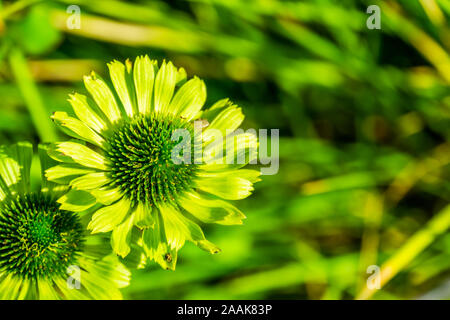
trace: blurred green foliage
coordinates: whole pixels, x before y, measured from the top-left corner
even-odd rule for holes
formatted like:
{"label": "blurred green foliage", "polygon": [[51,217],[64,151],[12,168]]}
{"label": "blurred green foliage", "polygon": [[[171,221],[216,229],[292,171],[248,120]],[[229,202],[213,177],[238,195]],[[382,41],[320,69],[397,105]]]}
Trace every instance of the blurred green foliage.
{"label": "blurred green foliage", "polygon": [[[74,91],[85,92],[80,80],[92,69],[107,77],[106,62],[115,59],[123,60],[147,53],[158,59],[168,59],[187,70],[189,76],[197,75],[205,79],[208,89],[208,106],[218,99],[228,97],[245,109],[247,128],[280,128],[280,169],[277,175],[263,177],[253,196],[237,204],[248,216],[244,225],[233,227],[207,226],[205,234],[224,251],[219,255],[211,256],[188,244],[181,252],[176,272],[167,272],[155,266],[133,272],[132,284],[123,292],[129,299],[280,299],[347,299],[372,297],[380,299],[450,298],[450,211],[447,207],[450,199],[450,89],[450,34],[449,30],[450,4],[447,0],[387,0],[383,1],[333,0],[280,1],[272,0],[204,0],[172,1],[65,0],[53,1],[1,1],[0,24],[0,143],[29,140],[35,143],[60,139],[49,120],[50,113],[57,110],[70,112],[66,96]],[[383,264],[382,290],[366,291],[367,266]],[[366,9],[371,3],[381,6],[381,30],[368,30]],[[68,5],[78,5],[81,10],[81,29],[68,29]]]}

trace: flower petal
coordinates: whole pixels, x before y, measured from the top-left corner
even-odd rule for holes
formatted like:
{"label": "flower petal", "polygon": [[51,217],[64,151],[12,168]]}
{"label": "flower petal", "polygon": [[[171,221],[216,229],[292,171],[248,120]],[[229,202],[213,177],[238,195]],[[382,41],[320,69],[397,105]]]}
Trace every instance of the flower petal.
{"label": "flower petal", "polygon": [[203,81],[196,77],[188,81],[178,90],[173,99],[170,105],[168,112],[175,114],[180,116],[188,121],[190,120],[200,111],[204,104],[206,99],[206,87]]}
{"label": "flower petal", "polygon": [[207,192],[222,198],[229,200],[238,200],[243,199],[249,196],[253,190],[252,182],[246,179],[234,176],[223,176],[219,177],[201,177],[196,179],[195,183],[196,187],[203,191]]}
{"label": "flower petal", "polygon": [[248,180],[253,183],[255,183],[261,181],[260,177],[261,173],[261,172],[257,170],[245,169],[242,169],[238,170],[228,170],[217,172],[209,172],[201,171],[197,172],[197,176],[201,178],[229,178],[233,177],[242,178]]}
{"label": "flower petal", "polygon": [[84,81],[86,88],[89,92],[95,101],[98,106],[112,123],[115,122],[121,118],[121,113],[119,108],[116,102],[113,94],[108,86],[99,76],[92,72],[91,75],[84,77]]}
{"label": "flower petal", "polygon": [[122,197],[122,194],[118,188],[115,188],[103,187],[101,188],[93,190],[89,192],[96,198],[98,202],[105,205],[109,205],[113,203]]}
{"label": "flower petal", "polygon": [[55,289],[50,285],[47,279],[39,279],[37,281],[39,293],[39,299],[42,300],[60,300],[61,298],[57,293]]}
{"label": "flower petal", "polygon": [[33,148],[31,144],[27,142],[20,142],[10,146],[2,146],[0,149],[0,182],[1,196],[2,198],[12,190],[20,192],[28,192],[30,187],[30,174],[33,152]]}
{"label": "flower petal", "polygon": [[156,61],[152,61],[147,55],[142,57],[137,57],[135,62],[133,74],[137,100],[138,109],[141,114],[146,114],[150,113],[152,106],[152,97],[155,75],[155,67]]}
{"label": "flower petal", "polygon": [[167,63],[164,61],[161,66],[158,72],[155,80],[154,109],[156,112],[160,112],[164,113],[168,111],[167,110],[173,95],[176,83],[177,77],[177,69],[173,65],[171,61]]}
{"label": "flower petal", "polygon": [[45,175],[48,180],[51,181],[63,184],[69,184],[71,180],[78,176],[85,174],[96,172],[96,169],[91,169],[75,164],[63,164],[55,166],[50,168],[45,171]]}
{"label": "flower petal", "polygon": [[208,199],[199,195],[197,192],[186,192],[180,199],[179,204],[186,210],[199,220],[206,223],[215,223],[225,225],[235,225],[242,224],[242,220],[246,218],[242,212],[228,202],[218,199]]}
{"label": "flower petal", "polygon": [[56,183],[49,180],[46,175],[46,171],[51,168],[59,164],[58,163],[58,162],[51,158],[48,153],[49,149],[49,144],[38,144],[38,155],[40,164],[41,174],[41,181],[42,179],[41,189],[52,190],[56,188],[58,188],[59,189]]}
{"label": "flower petal", "polygon": [[7,275],[1,275],[0,278],[0,300],[16,300],[19,296],[23,296],[23,292],[22,294],[21,289],[22,282],[26,282],[26,280],[24,281],[16,276],[9,274],[5,274]]}
{"label": "flower petal", "polygon": [[178,86],[183,84],[186,80],[187,76],[186,72],[184,68],[180,67],[177,71],[176,84]]}
{"label": "flower petal", "polygon": [[221,250],[221,249],[213,243],[205,239],[206,240],[201,240],[196,242],[196,245],[203,250],[204,250],[211,253],[212,254],[216,254],[222,251]]}
{"label": "flower petal", "polygon": [[126,69],[125,65],[118,61],[114,60],[108,64],[108,66],[110,73],[111,80],[116,91],[121,101],[126,113],[129,117],[133,117],[134,113],[133,105],[128,88],[127,79],[130,75],[131,69],[129,68]]}
{"label": "flower petal", "polygon": [[153,227],[155,223],[152,213],[152,208],[148,207],[148,206],[141,203],[138,203],[134,212],[135,218],[135,224],[138,228],[143,229],[145,229]]}
{"label": "flower petal", "polygon": [[70,300],[83,300],[92,299],[92,298],[85,290],[71,289],[68,287],[67,280],[65,279],[59,279],[57,278],[53,280],[58,288],[62,293],[63,294],[65,299]]}
{"label": "flower petal", "polygon": [[85,124],[79,120],[75,118],[68,116],[66,112],[55,112],[51,117],[55,122],[55,123],[61,127],[62,131],[71,136],[78,139],[84,140],[100,147],[102,147],[104,143],[104,139],[93,130]]}
{"label": "flower petal", "polygon": [[80,190],[75,190],[73,189],[58,199],[57,202],[61,204],[60,209],[65,210],[76,212],[81,212],[91,207],[96,204],[96,200],[94,196],[87,192]]}
{"label": "flower petal", "polygon": [[111,240],[111,245],[113,249],[116,254],[122,257],[126,257],[130,251],[131,232],[134,222],[134,216],[132,213],[126,220],[115,228],[112,233]]}
{"label": "flower petal", "polygon": [[95,172],[93,173],[89,173],[79,177],[71,181],[70,184],[73,188],[80,190],[92,190],[101,187],[111,181],[110,180],[106,175],[105,172]]}
{"label": "flower petal", "polygon": [[180,249],[184,244],[186,239],[187,240],[194,242],[202,240],[206,240],[201,229],[197,224],[183,216],[178,210],[169,205],[161,205],[160,207],[161,213],[162,218],[163,216],[165,234],[167,239],[167,243],[169,244],[172,249]]}
{"label": "flower petal", "polygon": [[[258,145],[257,137],[252,133],[242,133],[235,135],[229,135],[223,143],[222,147],[226,147],[222,158],[214,158],[213,153],[209,154],[205,152],[203,160],[205,164],[201,168],[208,171],[217,171],[233,169],[238,169],[257,159]],[[215,148],[219,149],[219,146],[214,146],[214,142],[204,149],[206,150]],[[212,145],[212,148],[208,147]]]}
{"label": "flower petal", "polygon": [[80,267],[82,267],[81,280],[82,285],[89,293],[93,299],[102,300],[118,300],[122,299],[122,295],[119,289],[118,280],[121,282],[128,282],[130,273],[117,261],[117,256],[109,255],[100,260],[96,260],[86,259]]}
{"label": "flower petal", "polygon": [[80,164],[87,167],[94,168],[102,170],[107,170],[106,159],[101,155],[88,147],[75,142],[62,142],[56,144],[56,148],[62,155],[70,157],[71,159]]}
{"label": "flower petal", "polygon": [[79,119],[93,129],[99,134],[107,128],[107,124],[103,118],[94,110],[94,108],[89,105],[87,97],[80,94],[76,93],[68,96],[70,97],[69,101],[75,113]]}
{"label": "flower petal", "polygon": [[210,124],[203,134],[204,141],[208,142],[211,141],[212,129],[216,129],[221,131],[224,136],[237,129],[242,123],[245,117],[242,112],[242,109],[230,103],[227,104],[231,105],[225,109],[218,114]]}
{"label": "flower petal", "polygon": [[232,105],[232,104],[228,98],[226,98],[218,101],[213,104],[210,108],[203,110],[201,114],[201,118],[207,120],[208,122],[212,122],[223,109]]}
{"label": "flower petal", "polygon": [[152,260],[156,262],[163,268],[169,270],[175,270],[177,259],[177,248],[171,248],[168,244],[164,232],[164,228],[162,224],[161,218],[158,213],[154,218],[155,222],[154,227],[143,230],[143,234],[142,238],[143,242],[143,248],[147,257]]}
{"label": "flower petal", "polygon": [[93,215],[88,227],[89,230],[92,230],[92,233],[107,232],[112,230],[123,221],[127,214],[130,208],[130,201],[123,197],[113,205],[103,207],[100,209]]}

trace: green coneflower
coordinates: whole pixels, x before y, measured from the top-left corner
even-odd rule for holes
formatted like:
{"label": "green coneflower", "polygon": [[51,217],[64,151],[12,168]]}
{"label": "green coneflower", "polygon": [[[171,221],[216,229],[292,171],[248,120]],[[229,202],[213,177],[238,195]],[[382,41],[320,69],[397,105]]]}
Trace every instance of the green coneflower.
{"label": "green coneflower", "polygon": [[[108,65],[114,92],[95,72],[83,79],[92,99],[77,93],[70,96],[69,100],[77,117],[71,117],[63,112],[55,112],[52,118],[66,133],[79,140],[56,143],[51,156],[64,163],[47,171],[47,179],[69,181],[74,191],[81,190],[86,192],[85,197],[67,197],[61,200],[62,207],[69,209],[79,205],[84,209],[97,203],[104,205],[93,216],[88,228],[94,233],[112,231],[111,244],[117,254],[124,257],[130,253],[130,243],[137,229],[139,235],[137,243],[141,246],[146,257],[154,260],[164,268],[175,269],[177,252],[187,240],[212,253],[218,252],[219,248],[207,240],[197,222],[212,223],[227,225],[240,224],[245,217],[242,212],[226,201],[242,199],[250,195],[253,183],[259,180],[259,171],[241,168],[256,157],[257,140],[254,134],[245,133],[235,134],[239,145],[213,144],[215,133],[219,132],[225,135],[237,129],[244,119],[241,109],[226,99],[218,101],[209,109],[202,112],[206,97],[205,83],[196,77],[187,81],[184,69],[178,69],[170,62],[159,65],[146,56],[137,58],[133,66],[129,60],[124,64],[115,60]],[[211,163],[212,152],[198,161],[191,155],[191,162],[177,163],[170,158],[179,140],[172,138],[177,129],[184,129],[188,134],[191,147],[200,141],[202,148],[210,147],[212,151],[220,149],[225,150],[227,159],[244,154],[245,160],[242,164]],[[194,124],[196,120],[201,123],[203,139],[199,140]]]}
{"label": "green coneflower", "polygon": [[[128,284],[130,274],[115,256],[105,251],[105,240],[103,236],[89,234],[86,230],[86,223],[78,214],[62,209],[57,200],[64,192],[64,187],[46,181],[44,175],[41,189],[33,192],[30,181],[30,171],[33,154],[32,146],[26,142],[10,146],[1,146],[0,151],[0,299],[121,299],[119,288]],[[55,162],[48,157],[45,146],[39,146],[39,152],[42,172]]]}

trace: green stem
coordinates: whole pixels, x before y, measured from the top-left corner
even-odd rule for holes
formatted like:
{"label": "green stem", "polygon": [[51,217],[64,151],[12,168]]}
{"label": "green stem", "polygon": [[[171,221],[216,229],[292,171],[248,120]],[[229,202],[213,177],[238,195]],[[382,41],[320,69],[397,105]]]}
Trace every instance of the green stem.
{"label": "green stem", "polygon": [[8,18],[10,16],[15,13],[20,11],[31,5],[41,1],[43,0],[23,0],[21,1],[17,1],[14,3],[6,7],[0,6],[0,17],[4,19]]}
{"label": "green stem", "polygon": [[[397,252],[382,265],[380,275],[380,284],[381,288],[406,266],[419,254],[434,241],[437,236],[445,232],[450,226],[450,205],[448,205],[428,222],[426,226],[414,234]],[[356,299],[369,299],[375,293],[377,289],[370,289],[367,287],[360,292]]]}
{"label": "green stem", "polygon": [[32,120],[40,138],[41,142],[53,142],[57,140],[57,134],[53,124],[48,114],[33,78],[27,64],[27,62],[22,52],[18,49],[13,49],[10,54],[9,58],[12,72],[16,80],[18,86],[24,99]]}

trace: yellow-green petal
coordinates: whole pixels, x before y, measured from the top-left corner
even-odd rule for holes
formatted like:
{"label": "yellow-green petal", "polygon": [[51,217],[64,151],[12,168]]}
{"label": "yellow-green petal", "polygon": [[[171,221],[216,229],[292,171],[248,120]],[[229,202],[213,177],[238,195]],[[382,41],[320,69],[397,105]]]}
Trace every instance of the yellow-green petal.
{"label": "yellow-green petal", "polygon": [[84,290],[79,290],[75,288],[73,289],[69,289],[66,279],[54,279],[55,284],[62,293],[67,300],[83,300],[92,299],[92,297]]}
{"label": "yellow-green petal", "polygon": [[95,172],[97,170],[79,166],[79,165],[75,164],[62,164],[60,165],[54,166],[46,170],[45,173],[46,178],[50,181],[67,184],[77,176]]}
{"label": "yellow-green petal", "polygon": [[133,72],[137,101],[138,109],[141,114],[146,114],[150,113],[152,106],[152,96],[154,84],[155,74],[155,61],[150,60],[150,59],[147,55],[142,57],[137,57],[135,63]]}
{"label": "yellow-green petal", "polygon": [[10,188],[11,190],[17,192],[29,192],[30,188],[30,173],[33,154],[33,147],[31,143],[27,142],[19,142],[10,146],[2,146],[0,149],[0,173],[2,178],[1,180],[0,187],[5,194],[9,193]]}
{"label": "yellow-green petal", "polygon": [[[213,157],[213,153],[209,154],[207,153],[203,159],[205,164],[201,166],[201,170],[212,171],[218,171],[230,169],[238,169],[257,159],[258,144],[257,137],[252,133],[240,133],[242,134],[231,135],[224,141],[222,146],[224,149],[222,158]],[[214,150],[216,149],[220,150],[220,146],[214,146],[214,143],[209,146],[213,146]]]}
{"label": "yellow-green petal", "polygon": [[113,266],[110,261],[105,261],[106,256],[105,258],[99,261],[89,261],[85,262],[84,269],[89,270],[89,272],[82,270],[81,275],[81,282],[83,286],[95,300],[118,300],[122,299],[122,295],[120,291],[116,285],[114,281],[111,281],[111,276],[114,270]]}
{"label": "yellow-green petal", "polygon": [[220,112],[214,119],[210,124],[203,134],[203,137],[206,142],[209,142],[211,139],[212,133],[211,133],[213,129],[221,130],[223,137],[237,129],[242,123],[245,117],[244,116],[241,109],[235,105],[228,103],[230,106]]}
{"label": "yellow-green petal", "polygon": [[60,209],[65,210],[76,212],[81,212],[91,207],[96,204],[96,198],[89,193],[85,191],[72,189],[57,200],[61,205]]}
{"label": "yellow-green petal", "polygon": [[3,200],[7,195],[11,193],[10,188],[14,188],[20,180],[20,173],[21,169],[17,161],[7,156],[2,154],[0,157],[0,200]]}
{"label": "yellow-green petal", "polygon": [[103,207],[96,212],[94,214],[87,228],[93,232],[91,233],[108,232],[112,230],[123,221],[127,214],[130,209],[130,201],[124,197],[118,201],[114,204],[107,206]]}
{"label": "yellow-green petal", "polygon": [[17,299],[21,292],[20,293],[20,288],[22,283],[21,279],[13,275],[9,274],[5,275],[2,275],[3,279],[0,280],[0,300],[13,300]]}
{"label": "yellow-green petal", "polygon": [[130,251],[131,232],[134,222],[134,216],[132,213],[126,220],[115,228],[112,233],[111,240],[111,245],[115,253],[122,257],[126,257]]}
{"label": "yellow-green petal", "polygon": [[225,176],[223,177],[201,177],[196,179],[195,183],[196,187],[201,190],[225,199],[230,200],[238,200],[243,199],[249,196],[253,190],[252,182],[246,179],[234,176]]}
{"label": "yellow-green petal", "polygon": [[246,218],[242,212],[231,204],[225,201],[218,199],[208,199],[199,195],[197,192],[186,192],[180,199],[179,204],[186,210],[199,220],[206,223],[215,223],[225,225],[235,225],[242,224],[242,220]]}
{"label": "yellow-green petal", "polygon": [[196,77],[186,82],[176,93],[171,103],[168,111],[173,114],[178,115],[183,118],[189,121],[200,111],[204,104],[206,99],[206,87],[203,81]]}
{"label": "yellow-green petal", "polygon": [[96,172],[92,173],[89,173],[80,177],[76,178],[70,182],[70,186],[71,186],[76,189],[81,190],[91,190],[102,187],[104,185],[111,181],[110,180],[105,173],[106,172]]}
{"label": "yellow-green petal", "polygon": [[79,119],[87,125],[98,133],[102,132],[107,129],[107,124],[105,120],[95,111],[93,107],[91,107],[86,96],[76,93],[68,96],[70,96],[69,101],[75,113]]}
{"label": "yellow-green petal", "polygon": [[88,147],[75,142],[62,142],[56,144],[56,150],[60,152],[63,155],[69,157],[76,162],[84,166],[91,168],[95,168],[101,170],[107,170],[106,159],[101,155]]}
{"label": "yellow-green petal", "polygon": [[115,188],[103,187],[90,191],[92,195],[96,198],[99,203],[101,203],[105,205],[109,205],[116,201],[122,197],[122,194],[118,188]]}
{"label": "yellow-green petal", "polygon": [[183,216],[178,210],[169,205],[160,205],[161,215],[163,218],[165,234],[167,239],[167,243],[174,249],[180,249],[184,244],[186,239],[187,240],[194,242],[202,240],[206,240],[201,229],[197,224]]}
{"label": "yellow-green petal", "polygon": [[176,79],[176,85],[182,85],[185,81],[187,77],[187,74],[184,68],[180,67],[181,68],[178,68]]}
{"label": "yellow-green petal", "polygon": [[159,215],[155,215],[155,224],[153,228],[145,229],[142,236],[143,246],[145,253],[148,258],[153,260],[159,264],[163,268],[169,270],[175,270],[177,259],[177,249],[168,245],[165,234],[163,234],[163,228],[161,218]]}
{"label": "yellow-green petal", "polygon": [[177,77],[177,69],[173,65],[171,61],[167,63],[164,61],[161,66],[158,72],[155,81],[154,104],[154,111],[159,112],[166,113],[173,95],[176,83]]}
{"label": "yellow-green petal", "polygon": [[55,112],[51,117],[55,122],[55,123],[61,127],[65,133],[69,135],[78,139],[84,140],[100,147],[102,147],[104,143],[104,139],[98,134],[84,123],[77,119],[72,117],[68,116],[66,112]]}
{"label": "yellow-green petal", "polygon": [[84,77],[84,81],[86,88],[89,92],[95,101],[98,106],[112,123],[115,122],[121,118],[121,113],[113,94],[108,86],[99,76],[92,72],[91,75]]}
{"label": "yellow-green petal", "polygon": [[245,169],[242,169],[238,170],[228,170],[217,172],[213,172],[199,171],[197,172],[197,176],[201,178],[218,178],[216,179],[224,178],[222,179],[234,177],[241,178],[248,180],[253,183],[255,183],[261,181],[260,177],[261,173],[261,172],[257,170]]}
{"label": "yellow-green petal", "polygon": [[108,64],[108,66],[110,73],[111,80],[116,91],[121,101],[127,115],[131,118],[134,114],[133,105],[130,96],[127,84],[126,75],[128,75],[128,71],[125,66],[125,65],[118,61],[114,60]]}
{"label": "yellow-green petal", "polygon": [[38,281],[37,279],[40,300],[60,300],[61,298],[54,289],[49,283],[47,279],[39,279]]}
{"label": "yellow-green petal", "polygon": [[135,209],[134,213],[135,217],[135,224],[138,228],[143,229],[145,229],[153,227],[155,223],[152,213],[153,209],[142,203],[138,203],[138,204]]}
{"label": "yellow-green petal", "polygon": [[201,240],[196,242],[195,244],[200,248],[212,254],[216,254],[220,252],[221,252],[221,250],[218,246],[211,242],[205,239],[206,240]]}

